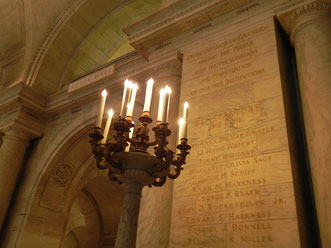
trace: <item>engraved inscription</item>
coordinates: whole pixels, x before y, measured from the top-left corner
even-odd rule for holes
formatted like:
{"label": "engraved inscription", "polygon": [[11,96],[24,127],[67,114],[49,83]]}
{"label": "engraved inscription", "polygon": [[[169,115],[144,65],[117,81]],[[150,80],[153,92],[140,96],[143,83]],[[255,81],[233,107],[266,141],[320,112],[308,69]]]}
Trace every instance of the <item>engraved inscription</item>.
{"label": "engraved inscription", "polygon": [[[295,201],[290,163],[283,103],[275,42],[275,35],[271,19],[251,26],[243,22],[234,27],[236,31],[225,36],[221,32],[209,38],[203,43],[189,49],[184,53],[181,98],[188,100],[191,106],[188,128],[191,150],[181,177],[174,182],[174,187],[170,241],[171,247],[177,248],[222,247],[226,248],[237,247],[258,247],[275,248],[284,246],[283,237],[287,239],[285,244],[292,247],[298,247],[299,242],[297,226]],[[272,89],[273,93],[264,92],[265,89]],[[265,39],[269,41],[270,47],[264,44]]]}

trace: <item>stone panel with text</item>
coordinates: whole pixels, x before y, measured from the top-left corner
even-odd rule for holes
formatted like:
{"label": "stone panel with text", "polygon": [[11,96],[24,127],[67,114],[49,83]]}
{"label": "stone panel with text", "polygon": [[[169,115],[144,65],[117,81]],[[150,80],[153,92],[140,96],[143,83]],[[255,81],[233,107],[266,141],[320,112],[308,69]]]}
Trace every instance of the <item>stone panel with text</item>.
{"label": "stone panel with text", "polygon": [[300,247],[292,174],[277,54],[276,41],[273,19],[269,18],[256,23],[246,20],[227,29],[226,34],[221,31],[185,49],[184,53],[181,96],[181,101],[187,100],[190,104],[188,131],[189,140],[192,150],[181,176],[174,183],[174,190],[170,242],[170,248],[188,247],[229,248],[243,247],[248,248],[263,247],[274,248]]}

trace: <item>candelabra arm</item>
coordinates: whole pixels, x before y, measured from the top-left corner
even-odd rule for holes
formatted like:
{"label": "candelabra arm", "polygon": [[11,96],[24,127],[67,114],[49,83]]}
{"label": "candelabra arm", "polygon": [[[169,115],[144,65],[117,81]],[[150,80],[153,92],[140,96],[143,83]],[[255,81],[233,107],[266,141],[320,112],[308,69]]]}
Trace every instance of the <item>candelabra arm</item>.
{"label": "candelabra arm", "polygon": [[181,144],[177,145],[177,149],[181,150],[179,154],[177,154],[177,159],[173,161],[172,162],[171,164],[175,166],[175,174],[173,174],[169,173],[168,177],[172,179],[174,179],[178,178],[180,174],[183,169],[181,166],[185,164],[185,162],[186,158],[189,153],[188,150],[192,149],[191,148],[187,143],[187,138],[182,138],[181,140]]}
{"label": "candelabra arm", "polygon": [[104,165],[104,161],[103,157],[96,157],[96,165],[98,169],[104,170],[108,168],[108,167],[105,163]]}
{"label": "candelabra arm", "polygon": [[114,173],[116,174],[118,173],[122,173],[123,171],[123,170],[121,162],[118,162],[113,159],[112,154],[115,151],[112,151],[112,147],[117,147],[116,144],[110,143],[108,143],[106,147],[105,158],[106,161],[109,165],[109,170]]}
{"label": "candelabra arm", "polygon": [[161,177],[163,178],[159,178],[158,182],[157,180],[154,181],[152,185],[156,187],[160,187],[164,185],[166,181],[166,178],[168,177]]}
{"label": "candelabra arm", "polygon": [[152,142],[146,142],[146,144],[148,144],[150,146],[155,146],[159,143],[158,142],[156,139]]}
{"label": "candelabra arm", "polygon": [[134,141],[135,140],[129,137],[129,132],[127,132],[123,134],[124,139],[125,137],[126,142],[128,142],[133,143]]}

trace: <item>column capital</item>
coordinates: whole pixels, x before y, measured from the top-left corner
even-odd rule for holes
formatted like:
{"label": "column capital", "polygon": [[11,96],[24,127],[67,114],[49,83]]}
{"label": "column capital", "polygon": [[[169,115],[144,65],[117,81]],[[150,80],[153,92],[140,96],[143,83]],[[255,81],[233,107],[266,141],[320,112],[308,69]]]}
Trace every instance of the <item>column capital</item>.
{"label": "column capital", "polygon": [[327,23],[325,22],[331,23],[331,0],[314,0],[309,3],[305,3],[290,11],[279,15],[276,15],[282,26],[290,37],[291,43],[294,44],[295,38],[298,31],[304,27],[313,23]]}
{"label": "column capital", "polygon": [[0,92],[0,132],[6,135],[10,133],[15,133],[23,135],[22,138],[25,135],[30,139],[36,138],[41,136],[43,132],[44,124],[44,115],[47,99],[34,92],[30,87],[23,83],[19,83],[9,88],[5,89]]}
{"label": "column capital", "polygon": [[3,140],[4,139],[8,139],[15,140],[24,141],[28,142],[30,139],[34,138],[34,135],[25,128],[20,126],[16,124],[5,127],[1,130],[4,134]]}

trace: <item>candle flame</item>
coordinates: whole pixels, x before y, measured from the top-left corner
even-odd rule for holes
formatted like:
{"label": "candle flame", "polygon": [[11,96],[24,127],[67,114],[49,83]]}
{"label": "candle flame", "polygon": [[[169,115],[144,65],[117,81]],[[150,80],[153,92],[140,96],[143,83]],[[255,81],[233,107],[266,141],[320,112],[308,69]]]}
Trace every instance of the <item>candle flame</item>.
{"label": "candle flame", "polygon": [[180,118],[179,121],[180,126],[183,125],[184,125],[185,121],[183,118]]}
{"label": "candle flame", "polygon": [[102,92],[102,96],[107,96],[107,91],[104,89]]}
{"label": "candle flame", "polygon": [[130,80],[126,79],[125,82],[125,86],[129,88],[133,88],[133,82]]}
{"label": "candle flame", "polygon": [[164,89],[165,93],[166,93],[170,94],[171,92],[171,90],[169,86],[167,84],[166,87]]}
{"label": "candle flame", "polygon": [[113,109],[111,109],[108,111],[108,115],[113,115]]}
{"label": "candle flame", "polygon": [[132,87],[135,91],[136,89],[137,91],[138,85],[137,83],[133,84],[132,82]]}
{"label": "candle flame", "polygon": [[127,86],[128,87],[130,83],[130,82],[127,78],[125,81],[125,86]]}
{"label": "candle flame", "polygon": [[189,106],[188,102],[185,101],[184,104],[184,108],[188,108]]}
{"label": "candle flame", "polygon": [[154,82],[153,78],[150,78],[147,83],[148,84],[153,84]]}

